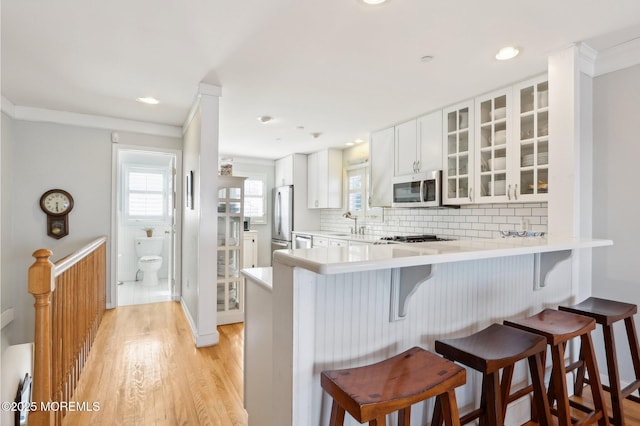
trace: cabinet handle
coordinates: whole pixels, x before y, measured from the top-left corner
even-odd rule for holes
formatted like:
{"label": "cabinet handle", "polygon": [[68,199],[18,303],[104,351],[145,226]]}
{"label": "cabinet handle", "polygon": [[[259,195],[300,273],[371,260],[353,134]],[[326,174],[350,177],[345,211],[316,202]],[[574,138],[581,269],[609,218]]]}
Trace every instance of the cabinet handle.
{"label": "cabinet handle", "polygon": [[416,172],[419,172],[421,168],[421,162],[422,161],[418,160],[416,162]]}
{"label": "cabinet handle", "polygon": [[515,184],[514,193],[514,199],[517,200],[518,198],[518,184]]}
{"label": "cabinet handle", "polygon": [[508,200],[511,200],[511,185],[509,185],[507,190],[507,194]]}
{"label": "cabinet handle", "polygon": [[473,190],[471,187],[469,190],[469,201],[472,202],[473,202],[473,198],[472,193],[473,195]]}

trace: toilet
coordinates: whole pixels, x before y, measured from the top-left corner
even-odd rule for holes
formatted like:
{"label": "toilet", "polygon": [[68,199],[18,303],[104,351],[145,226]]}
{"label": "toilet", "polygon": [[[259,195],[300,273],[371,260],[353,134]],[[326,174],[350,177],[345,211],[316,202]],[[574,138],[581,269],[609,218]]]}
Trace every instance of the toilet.
{"label": "toilet", "polygon": [[143,279],[141,284],[145,286],[154,286],[158,284],[158,272],[162,265],[162,257],[159,255],[162,253],[164,238],[162,237],[137,237],[135,240],[135,248],[138,259],[138,269],[143,272]]}

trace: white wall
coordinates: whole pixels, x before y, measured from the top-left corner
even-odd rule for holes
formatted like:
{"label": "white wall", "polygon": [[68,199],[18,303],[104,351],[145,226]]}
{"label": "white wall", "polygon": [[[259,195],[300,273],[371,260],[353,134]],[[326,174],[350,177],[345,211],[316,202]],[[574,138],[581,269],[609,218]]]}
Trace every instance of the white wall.
{"label": "white wall", "polygon": [[[27,269],[33,262],[32,253],[39,248],[49,248],[54,252],[53,260],[57,260],[102,235],[111,235],[111,131],[85,127],[17,120],[3,115],[2,162],[2,213],[2,292],[10,295],[14,292],[12,303],[15,309],[15,319],[5,330],[11,344],[33,341],[33,298],[27,291]],[[46,236],[46,217],[39,207],[39,198],[47,189],[61,188],[70,192],[76,202],[69,216],[70,235],[58,240]],[[182,139],[130,133],[121,133],[120,142],[132,145],[145,145],[154,144],[180,149]],[[12,132],[12,136],[5,139],[4,125]],[[111,283],[110,274],[107,283]]]}
{"label": "white wall", "polygon": [[[640,64],[632,67],[600,76],[594,79],[594,165],[593,198],[594,202],[593,237],[605,237],[615,241],[612,247],[593,253],[593,296],[619,300],[640,305],[640,282],[635,268],[639,252],[637,245],[640,238],[640,222],[637,218],[640,205],[638,194],[638,160],[640,156],[640,141],[637,123],[640,112]],[[623,331],[619,328],[616,333],[618,352],[626,355],[619,357],[622,381],[629,382],[633,380],[633,372]],[[601,348],[598,354],[599,359],[605,359]],[[604,371],[604,361],[600,367]],[[636,327],[638,322],[636,314]]]}

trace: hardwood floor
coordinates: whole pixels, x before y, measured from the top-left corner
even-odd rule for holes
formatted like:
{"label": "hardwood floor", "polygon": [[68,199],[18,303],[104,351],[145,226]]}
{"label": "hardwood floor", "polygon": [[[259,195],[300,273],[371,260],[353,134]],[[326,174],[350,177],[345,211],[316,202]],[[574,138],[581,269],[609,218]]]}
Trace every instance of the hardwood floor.
{"label": "hardwood floor", "polygon": [[[190,328],[178,302],[165,302],[145,305],[126,306],[107,311],[96,338],[73,400],[79,402],[100,403],[100,410],[92,412],[69,412],[65,418],[64,425],[218,425],[224,426],[247,425],[247,415],[243,407],[243,324],[235,324],[218,327],[221,344],[211,347],[195,349]],[[625,401],[627,425],[640,425],[640,405]],[[589,400],[589,393],[585,391],[585,400]]]}
{"label": "hardwood floor", "polygon": [[211,347],[195,349],[190,328],[178,302],[165,302],[152,304],[120,307],[107,311],[99,330],[73,400],[81,402],[99,402],[101,410],[92,412],[68,412],[64,424],[74,425],[247,425],[247,415],[243,407],[243,324],[236,324],[218,327],[221,344]]}

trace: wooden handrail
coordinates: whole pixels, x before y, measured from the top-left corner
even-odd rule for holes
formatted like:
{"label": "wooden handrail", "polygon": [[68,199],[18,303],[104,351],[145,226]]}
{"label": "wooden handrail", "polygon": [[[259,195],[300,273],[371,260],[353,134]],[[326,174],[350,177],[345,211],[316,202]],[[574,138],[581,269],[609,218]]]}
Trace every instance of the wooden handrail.
{"label": "wooden handrail", "polygon": [[106,236],[102,236],[93,241],[80,249],[74,252],[55,262],[55,277],[57,277],[90,253],[96,249],[102,244],[106,242],[107,238]]}
{"label": "wooden handrail", "polygon": [[32,399],[38,409],[29,414],[29,423],[37,425],[60,425],[65,411],[40,410],[41,403],[56,402],[70,402],[82,369],[106,307],[106,237],[100,237],[77,251],[53,264],[50,260],[52,253],[49,249],[37,249],[32,255],[37,259],[29,269],[28,278],[28,289],[35,299],[34,369],[33,374]]}

